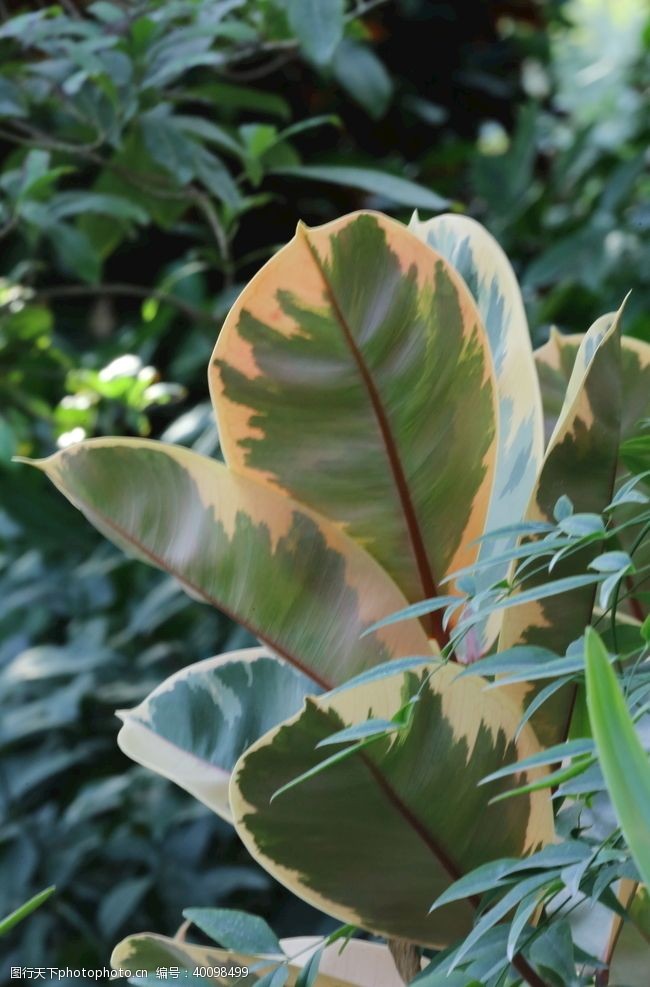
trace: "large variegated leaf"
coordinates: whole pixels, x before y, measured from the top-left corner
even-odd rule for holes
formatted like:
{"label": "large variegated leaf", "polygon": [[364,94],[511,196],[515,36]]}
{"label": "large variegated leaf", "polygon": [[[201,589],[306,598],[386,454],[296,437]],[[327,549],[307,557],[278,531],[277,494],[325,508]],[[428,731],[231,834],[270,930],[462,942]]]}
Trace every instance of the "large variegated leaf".
{"label": "large variegated leaf", "polygon": [[[152,933],[145,933],[128,937],[116,946],[111,957],[111,964],[114,970],[142,970],[154,976],[160,967],[178,970],[177,983],[193,984],[197,987],[220,985],[236,985],[240,987],[250,987],[276,967],[278,962],[250,955],[245,955],[213,947],[198,946]],[[324,949],[314,987],[401,987],[402,981],[396,970],[388,948],[384,945],[353,939],[342,948],[339,942]],[[288,959],[286,987],[293,987],[306,961],[323,942],[315,937],[298,937],[280,940]],[[204,977],[194,975],[195,969],[228,970],[236,966],[249,968],[249,975],[239,978],[213,973]]]}
{"label": "large variegated leaf", "polygon": [[[275,963],[213,947],[198,946],[179,939],[172,939],[158,934],[145,933],[127,937],[116,946],[111,956],[111,965],[114,970],[129,971],[134,978],[137,971],[142,971],[137,983],[145,982],[142,972],[153,975],[162,967],[175,972],[174,982],[199,987],[235,987],[252,987],[263,974],[273,970]],[[251,968],[259,964],[257,970],[246,975],[236,974],[237,968]],[[205,968],[205,976],[194,972]],[[225,975],[220,975],[222,969]]]}
{"label": "large variegated leaf", "polygon": [[252,742],[299,710],[306,695],[316,691],[313,681],[263,648],[250,648],[221,655],[186,667],[166,680],[135,708],[118,712],[123,724],[118,736],[118,744],[124,753],[138,763],[172,780],[226,820],[231,820],[228,796],[230,773],[236,761]]}
{"label": "large variegated leaf", "polygon": [[[584,337],[579,348],[560,414],[550,437],[542,468],[526,514],[526,520],[553,521],[554,508],[560,496],[568,496],[577,512],[601,512],[611,499],[618,460],[621,412],[620,312],[598,320]],[[586,586],[536,602],[513,607],[505,612],[500,637],[500,651],[518,644],[540,645],[562,654],[591,621],[594,602],[594,586]],[[573,703],[573,690],[563,689],[544,705],[533,721],[544,742],[551,744],[565,738]],[[599,549],[588,548],[560,562],[554,570],[554,578],[568,577],[584,571]],[[549,578],[548,574],[542,573],[526,582],[526,587]],[[535,691],[530,689],[527,694],[532,697]]]}
{"label": "large variegated leaf", "polygon": [[[650,416],[650,344],[628,336],[621,336],[622,401],[621,426],[621,443],[629,443],[642,438],[647,443],[648,430],[643,424]],[[579,347],[583,337],[579,335],[564,336],[554,330],[547,344],[536,351],[535,356],[543,395],[545,428],[549,434],[555,426],[562,404],[562,397],[571,374]],[[638,534],[638,529],[632,526],[620,534],[621,548],[629,551]],[[640,570],[650,563],[650,550],[643,544],[636,551],[635,561]],[[629,505],[624,512],[620,509],[617,514],[617,521],[630,520],[645,508]],[[642,620],[645,616],[645,606],[633,596],[627,602],[635,616]],[[618,476],[622,477],[627,470],[619,455]],[[630,577],[629,585],[632,589],[637,582],[637,577]],[[641,585],[645,577],[642,573],[638,580]],[[647,589],[644,583],[640,588]]]}
{"label": "large variegated leaf", "polygon": [[[409,227],[415,234],[444,257],[462,276],[475,300],[488,337],[495,368],[499,409],[499,423],[495,479],[485,528],[489,531],[511,524],[524,515],[543,457],[542,404],[524,306],[517,280],[507,257],[497,242],[485,228],[469,217],[447,214],[422,222],[415,213]],[[498,632],[499,618],[495,614],[487,625],[473,632],[466,658],[477,657],[487,649]],[[483,562],[508,550],[511,538],[484,541],[479,552],[479,560]],[[484,570],[477,581],[478,589],[486,587],[504,577],[508,564]]]}
{"label": "large variegated leaf", "polygon": [[[564,335],[553,329],[548,342],[534,353],[541,388],[546,433],[550,437],[558,419],[580,346],[584,338],[582,334]],[[627,439],[639,434],[641,421],[650,417],[650,344],[632,337],[622,335],[621,340],[622,407],[621,420],[621,440]],[[611,324],[612,315],[606,315],[597,321],[596,326]]]}
{"label": "large variegated leaf", "polygon": [[[376,213],[353,214],[313,230],[300,225],[294,239],[263,267],[235,303],[218,338],[210,370],[210,383],[225,457],[231,468],[244,469],[269,487],[282,490],[338,522],[381,563],[411,602],[435,596],[440,580],[451,570],[472,562],[478,549],[470,542],[483,532],[494,469],[497,416],[493,368],[486,334],[470,292],[450,265],[400,224]],[[426,619],[439,641],[445,638],[438,615]]]}
{"label": "large variegated leaf", "polygon": [[[303,712],[256,742],[240,759],[232,775],[230,801],[237,831],[251,852],[275,877],[308,902],[340,919],[385,935],[438,946],[449,943],[469,931],[474,906],[463,900],[428,914],[431,904],[452,881],[479,864],[501,856],[519,855],[553,838],[553,821],[548,794],[539,792],[489,807],[490,798],[523,781],[518,775],[478,787],[480,780],[494,769],[540,750],[534,733],[526,728],[516,743],[512,740],[522,711],[506,697],[483,691],[486,682],[480,678],[458,681],[455,667],[443,664],[432,674],[403,674],[307,700]],[[389,719],[420,689],[409,726],[335,763],[272,799],[275,792],[331,755],[333,747],[315,748],[326,737],[369,718]]]}
{"label": "large variegated leaf", "polygon": [[330,522],[250,478],[182,447],[135,439],[95,439],[70,447],[36,464],[94,525],[120,547],[175,576],[191,594],[222,609],[254,633],[277,654],[293,663],[323,687],[343,681],[357,672],[394,657],[427,653],[429,646],[425,634],[415,623],[359,637],[372,622],[405,605],[403,596],[376,562],[356,543]]}

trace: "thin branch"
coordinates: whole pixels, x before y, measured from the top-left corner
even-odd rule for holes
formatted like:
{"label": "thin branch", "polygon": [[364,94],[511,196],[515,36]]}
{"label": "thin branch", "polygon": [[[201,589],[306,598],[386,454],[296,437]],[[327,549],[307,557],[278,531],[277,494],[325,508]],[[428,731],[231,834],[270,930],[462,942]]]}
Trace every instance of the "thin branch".
{"label": "thin branch", "polygon": [[162,303],[169,304],[194,321],[214,324],[218,321],[213,314],[189,303],[174,295],[161,290],[125,283],[100,284],[96,285],[71,285],[46,287],[41,289],[35,289],[35,298],[42,300],[47,300],[59,298],[109,295],[116,296],[133,297],[143,299],[153,298]]}
{"label": "thin branch", "polygon": [[264,78],[269,75],[278,70],[294,58],[297,52],[297,48],[293,50],[280,53],[270,60],[250,69],[232,70],[226,67],[223,72],[229,79],[239,82],[252,82]]}
{"label": "thin branch", "polygon": [[199,190],[192,187],[191,192],[193,200],[202,213],[212,233],[223,261],[223,268],[225,287],[228,288],[232,286],[234,273],[234,269],[229,240],[209,196]]}
{"label": "thin branch", "polygon": [[513,957],[512,964],[525,981],[532,987],[548,987],[546,981],[542,979],[532,967],[521,953],[519,953]]}

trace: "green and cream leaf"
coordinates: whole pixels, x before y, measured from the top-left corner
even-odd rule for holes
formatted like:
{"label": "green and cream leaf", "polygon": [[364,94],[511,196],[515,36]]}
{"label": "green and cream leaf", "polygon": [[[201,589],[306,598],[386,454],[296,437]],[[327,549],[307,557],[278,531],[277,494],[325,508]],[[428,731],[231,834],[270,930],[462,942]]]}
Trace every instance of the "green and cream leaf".
{"label": "green and cream leaf", "polygon": [[[217,342],[210,370],[210,385],[226,461],[233,469],[246,471],[270,489],[281,490],[337,522],[385,568],[411,603],[437,595],[439,582],[449,572],[472,562],[479,550],[472,540],[483,533],[494,470],[498,413],[491,353],[479,313],[466,285],[451,266],[402,225],[379,214],[359,212],[313,230],[300,226],[294,239],[258,272],[231,309]],[[445,637],[438,614],[424,620],[440,644]]]}
{"label": "green and cream leaf", "polygon": [[329,688],[384,661],[431,651],[425,632],[416,623],[384,628],[362,638],[364,631],[383,616],[406,605],[403,596],[378,564],[356,543],[330,522],[253,479],[182,447],[138,439],[96,439],[81,443],[35,463],[99,530],[126,551],[174,575],[190,594],[223,610],[257,636],[275,654],[289,661],[321,687]]}
{"label": "green and cream leaf", "polygon": [[228,794],[230,773],[236,761],[249,745],[274,726],[298,711],[307,695],[317,690],[312,680],[262,648],[251,648],[226,654],[188,666],[166,680],[135,708],[118,712],[123,725],[118,735],[118,744],[124,753],[138,763],[173,781],[227,821],[231,821]]}
{"label": "green and cream leaf", "polygon": [[[380,934],[438,946],[449,944],[472,927],[472,907],[464,901],[429,916],[430,903],[453,881],[487,859],[525,853],[552,839],[553,827],[550,803],[544,792],[493,809],[488,799],[528,779],[520,774],[481,789],[479,780],[509,761],[533,755],[540,749],[532,730],[523,730],[517,745],[512,740],[522,712],[508,698],[483,691],[484,682],[472,679],[457,681],[455,669],[435,663],[427,673],[403,673],[342,692],[308,698],[303,711],[253,744],[236,765],[231,782],[231,804],[236,827],[247,847],[269,872],[300,896],[327,913]],[[326,760],[328,749],[317,746],[331,734],[369,717],[388,720],[418,692],[408,728],[380,739],[271,799],[275,792]],[[436,752],[423,758],[422,751]]]}

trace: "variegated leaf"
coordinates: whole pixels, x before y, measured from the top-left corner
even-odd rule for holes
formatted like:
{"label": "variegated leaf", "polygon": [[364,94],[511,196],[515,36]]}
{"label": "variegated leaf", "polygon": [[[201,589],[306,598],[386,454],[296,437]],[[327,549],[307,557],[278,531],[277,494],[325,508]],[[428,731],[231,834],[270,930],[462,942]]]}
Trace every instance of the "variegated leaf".
{"label": "variegated leaf", "polygon": [[188,666],[173,675],[159,686],[138,706],[118,713],[123,725],[118,735],[118,744],[124,753],[138,763],[172,780],[226,820],[231,821],[228,794],[230,774],[235,762],[251,743],[279,723],[297,712],[306,695],[316,691],[313,681],[263,648],[251,648],[225,654]]}
{"label": "variegated leaf", "polygon": [[[650,344],[628,336],[621,336],[622,403],[621,424],[621,443],[643,437],[646,441],[649,433],[642,423],[650,417]],[[568,383],[582,339],[581,335],[564,336],[554,330],[548,342],[535,353],[543,398],[545,427],[549,434],[555,426],[562,404],[562,395]],[[621,547],[629,551],[637,536],[639,530],[631,527],[620,535]],[[635,560],[639,569],[650,563],[650,550],[645,544],[637,549]],[[632,607],[633,614],[641,620],[646,616],[646,607],[633,596],[624,604]],[[624,511],[619,509],[617,513],[618,522],[629,520],[645,508],[629,505]],[[619,455],[618,474],[621,478],[627,471]],[[629,580],[630,589],[636,584],[636,579],[633,575]]]}
{"label": "variegated leaf", "polygon": [[[601,512],[611,499],[618,457],[621,413],[621,367],[620,322],[621,310],[614,315],[598,320],[584,337],[579,348],[560,414],[551,434],[541,471],[526,514],[527,521],[552,521],[555,504],[561,496],[568,496],[577,512]],[[561,654],[591,621],[595,595],[594,586],[584,586],[542,601],[515,606],[505,612],[499,642],[500,651],[518,644],[539,645]],[[565,738],[573,705],[573,690],[566,688],[556,693],[532,719],[544,743],[553,744]],[[554,578],[567,577],[584,572],[589,562],[600,550],[590,546],[559,563],[554,570]],[[548,579],[548,574],[543,572],[525,581],[527,587]],[[537,691],[526,687],[529,700]]]}
{"label": "variegated leaf", "polygon": [[[543,457],[542,405],[526,316],[518,282],[507,257],[497,242],[483,226],[467,216],[444,214],[422,223],[415,213],[408,228],[444,257],[462,276],[475,300],[487,334],[495,368],[499,409],[499,424],[495,478],[485,529],[491,531],[513,523],[522,517],[528,504]],[[500,620],[496,613],[484,626],[476,628],[466,646],[466,658],[474,659],[487,650],[498,632]],[[483,562],[508,550],[513,540],[505,537],[483,542],[478,559]],[[485,588],[506,576],[506,564],[485,569],[477,579],[478,590]]]}
{"label": "variegated leaf", "polygon": [[[155,974],[160,967],[177,971],[177,976],[172,979],[176,982],[199,987],[223,987],[252,987],[264,973],[274,969],[276,962],[259,960],[255,957],[239,954],[214,947],[200,946],[188,943],[181,939],[173,939],[150,932],[126,937],[114,949],[110,960],[113,970],[130,971],[133,977],[136,971],[144,971],[148,974]],[[235,975],[235,968],[251,968],[258,964],[258,969],[246,975]],[[197,969],[216,969],[217,973],[203,976],[194,974]],[[223,968],[227,971],[221,976],[219,971]],[[230,969],[234,970],[232,977],[227,974]],[[136,983],[145,982],[142,976]]]}
{"label": "variegated leaf", "polygon": [[628,987],[647,987],[650,958],[650,946],[647,939],[643,937],[634,923],[626,921],[621,925],[620,933],[615,946],[609,971],[609,983],[614,987],[621,985]]}
{"label": "variegated leaf", "polygon": [[[454,666],[439,664],[433,674],[406,674],[307,700],[303,712],[256,742],[241,758],[232,774],[230,798],[236,828],[247,847],[271,874],[305,900],[339,919],[391,937],[439,946],[448,944],[470,930],[474,905],[463,900],[429,913],[430,904],[459,876],[491,858],[522,854],[553,838],[553,818],[547,792],[537,792],[490,807],[488,801],[523,780],[515,775],[482,787],[477,783],[492,770],[540,750],[533,731],[525,728],[517,743],[512,740],[522,711],[506,697],[483,691],[485,683],[481,678],[459,681]],[[331,755],[332,748],[315,746],[337,731],[370,718],[389,719],[418,691],[409,727],[378,740],[272,798],[278,790]]]}
{"label": "variegated leaf", "polygon": [[[278,962],[251,955],[245,955],[213,947],[198,946],[180,940],[149,933],[128,936],[115,947],[111,959],[113,969],[132,970],[140,969],[154,975],[160,967],[178,969],[179,973],[176,982],[202,986],[231,985],[250,987],[276,967]],[[401,987],[402,981],[397,973],[387,946],[354,939],[342,948],[339,942],[325,948],[314,987]],[[295,987],[296,981],[306,961],[324,941],[316,937],[295,937],[281,940],[281,944],[288,958],[286,987]],[[195,969],[230,969],[237,966],[249,968],[249,974],[243,977],[211,975],[203,977],[193,975]]]}
{"label": "variegated leaf", "polygon": [[[497,414],[493,368],[486,334],[471,295],[453,268],[402,225],[379,214],[358,213],[312,230],[300,225],[294,239],[263,267],[235,303],[218,338],[210,370],[210,383],[226,462],[274,489],[280,489],[338,522],[380,562],[411,602],[436,596],[440,580],[450,571],[472,562],[478,549],[470,542],[483,532],[494,469]],[[447,639],[438,614],[423,619],[440,642]]]}
{"label": "variegated leaf", "polygon": [[278,655],[285,658],[325,688],[385,660],[430,651],[425,633],[413,623],[359,637],[371,623],[406,604],[402,595],[379,565],[356,543],[330,522],[250,478],[182,447],[135,439],[95,439],[70,447],[36,464],[100,531],[125,550],[175,576],[187,591],[202,601],[213,604],[247,627]]}

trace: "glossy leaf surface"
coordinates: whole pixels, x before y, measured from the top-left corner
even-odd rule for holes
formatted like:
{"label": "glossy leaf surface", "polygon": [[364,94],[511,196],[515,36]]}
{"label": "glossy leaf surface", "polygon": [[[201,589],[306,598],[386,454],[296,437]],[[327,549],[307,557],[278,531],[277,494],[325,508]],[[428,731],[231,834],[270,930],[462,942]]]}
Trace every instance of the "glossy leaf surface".
{"label": "glossy leaf surface", "polygon": [[235,474],[223,465],[178,446],[132,439],[96,439],[72,447],[36,464],[100,531],[126,551],[174,575],[193,596],[219,607],[253,632],[276,653],[292,663],[325,688],[392,657],[426,654],[430,647],[423,632],[415,624],[398,630],[386,628],[360,639],[371,622],[405,604],[402,595],[373,559],[331,523],[246,476]]}
{"label": "glossy leaf surface", "polygon": [[[479,780],[493,768],[540,750],[532,730],[524,730],[517,745],[512,742],[521,711],[505,697],[483,692],[483,680],[457,681],[454,667],[439,665],[433,675],[402,674],[344,692],[308,699],[303,712],[256,742],[237,763],[231,780],[231,804],[236,826],[247,847],[271,874],[313,905],[340,919],[386,935],[434,945],[447,944],[469,930],[474,909],[468,902],[458,902],[429,915],[432,901],[459,876],[488,859],[521,853],[551,839],[553,828],[550,802],[544,792],[493,807],[488,799],[512,786],[521,776],[478,787]],[[323,761],[332,748],[316,749],[316,745],[335,732],[371,716],[388,720],[420,689],[408,728],[332,765],[272,799],[276,791]]]}
{"label": "glossy leaf surface", "polygon": [[437,594],[439,580],[451,570],[472,562],[478,549],[469,543],[483,532],[493,474],[497,417],[493,369],[486,335],[472,297],[454,269],[400,224],[377,214],[353,214],[314,230],[300,226],[295,238],[256,275],[232,308],[217,343],[209,375],[225,457],[232,469],[245,470],[269,488],[280,489],[338,522],[384,566],[411,602]]}
{"label": "glossy leaf surface", "polygon": [[138,707],[117,713],[124,722],[117,739],[124,753],[138,763],[172,780],[229,822],[228,788],[231,770],[238,758],[252,742],[299,709],[306,695],[315,691],[313,681],[262,648],[252,648],[222,655],[186,667],[161,684]]}
{"label": "glossy leaf surface", "polygon": [[[600,514],[612,497],[618,459],[621,413],[620,312],[598,320],[585,336],[578,351],[560,415],[549,440],[542,468],[526,514],[526,520],[553,522],[555,505],[561,497],[568,497],[576,512]],[[547,599],[516,606],[505,612],[499,643],[501,651],[522,643],[545,647],[561,655],[591,621],[596,590],[584,580],[585,584]],[[567,688],[556,693],[535,716],[533,722],[546,744],[553,744],[565,738],[573,703],[573,689]],[[587,565],[600,551],[592,545],[560,562],[553,570],[553,578],[567,579],[585,572]],[[526,588],[548,580],[548,571],[526,580]],[[529,699],[533,699],[534,691],[528,690]]]}
{"label": "glossy leaf surface", "polygon": [[[543,456],[542,404],[523,301],[516,277],[508,259],[498,243],[485,228],[471,218],[459,215],[445,214],[423,222],[415,213],[409,228],[450,263],[463,278],[475,300],[487,334],[495,369],[499,409],[499,423],[495,480],[485,527],[487,532],[501,528],[522,516],[527,506]],[[499,619],[494,616],[485,627],[475,629],[467,658],[477,657],[488,648],[498,631]],[[482,562],[507,550],[514,539],[506,537],[490,539],[482,544],[478,558]],[[479,587],[487,586],[505,576],[508,567],[502,565],[486,570],[479,579]]]}

